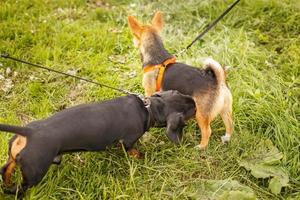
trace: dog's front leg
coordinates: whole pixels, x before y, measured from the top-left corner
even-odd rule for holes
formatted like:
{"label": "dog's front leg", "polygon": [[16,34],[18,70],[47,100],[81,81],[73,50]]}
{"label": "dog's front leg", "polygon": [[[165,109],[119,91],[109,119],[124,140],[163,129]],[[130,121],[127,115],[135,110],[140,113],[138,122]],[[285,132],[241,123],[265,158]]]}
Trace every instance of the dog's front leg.
{"label": "dog's front leg", "polygon": [[12,182],[11,178],[16,166],[16,161],[14,160],[10,157],[6,164],[2,167],[0,171],[1,171],[2,178],[4,182],[5,186],[11,186]]}
{"label": "dog's front leg", "polygon": [[138,149],[133,148],[134,145],[137,140],[136,138],[132,139],[133,140],[128,139],[127,141],[123,141],[122,144],[124,145],[125,149],[130,157],[139,158],[139,159],[144,158],[144,154],[137,150]]}

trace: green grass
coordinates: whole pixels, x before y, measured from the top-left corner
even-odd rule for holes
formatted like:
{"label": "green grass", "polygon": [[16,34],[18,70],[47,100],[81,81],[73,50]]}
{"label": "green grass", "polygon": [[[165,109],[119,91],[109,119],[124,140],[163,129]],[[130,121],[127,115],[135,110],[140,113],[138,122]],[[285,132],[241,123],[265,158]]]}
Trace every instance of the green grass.
{"label": "green grass", "polygon": [[[220,141],[220,136],[226,131],[219,117],[212,125],[213,134],[207,150],[202,153],[194,148],[200,138],[200,132],[195,121],[191,120],[185,129],[184,142],[179,148],[168,141],[164,133],[166,129],[153,129],[135,146],[145,153],[145,159],[139,160],[128,158],[121,148],[113,148],[105,152],[95,153],[78,153],[65,156],[61,166],[52,166],[41,183],[27,192],[26,199],[202,199],[203,185],[204,180],[221,180],[230,178],[252,188],[259,199],[300,199],[300,110],[299,106],[300,92],[300,4],[298,0],[254,0],[242,2],[214,29],[207,34],[202,42],[198,42],[186,53],[179,56],[177,60],[199,66],[201,58],[211,56],[223,64],[232,66],[227,77],[234,99],[234,114],[235,132],[229,145],[223,146]],[[141,80],[142,75],[139,53],[133,46],[131,36],[127,24],[127,15],[134,15],[145,22],[150,20],[155,10],[161,10],[164,14],[166,24],[162,34],[167,49],[175,53],[179,51],[197,35],[205,24],[218,16],[232,1],[210,0],[196,2],[191,0],[183,1],[176,0],[152,1],[123,0],[93,1],[86,2],[81,0],[65,1],[52,1],[26,0],[16,1],[0,1],[0,52],[34,62],[43,64],[62,71],[77,70],[77,74],[110,85],[142,93]],[[0,81],[0,123],[25,124],[30,121],[47,117],[62,108],[83,103],[108,99],[121,95],[114,91],[26,66],[21,64],[1,59],[0,73],[5,79]],[[281,165],[288,173],[290,179],[289,186],[283,189],[279,195],[272,194],[268,188],[268,180],[256,179],[238,164],[243,152],[252,152],[260,141],[270,138],[273,143],[284,155]],[[0,163],[4,164],[7,158],[7,145],[11,134],[0,133]],[[14,197],[5,195],[0,187],[0,199],[14,199]],[[12,80],[13,87],[3,92],[8,79]],[[6,68],[10,68],[12,73],[6,74]],[[16,175],[15,180],[20,181],[20,175]],[[137,74],[131,78],[130,73]]]}

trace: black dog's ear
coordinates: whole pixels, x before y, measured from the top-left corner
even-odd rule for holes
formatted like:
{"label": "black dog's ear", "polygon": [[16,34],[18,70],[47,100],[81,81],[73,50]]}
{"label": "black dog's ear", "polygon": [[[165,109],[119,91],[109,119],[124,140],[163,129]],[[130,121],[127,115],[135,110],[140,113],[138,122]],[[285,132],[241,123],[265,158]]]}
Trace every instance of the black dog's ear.
{"label": "black dog's ear", "polygon": [[163,98],[157,97],[159,98],[151,98],[154,96],[151,96],[150,99],[151,100],[150,107],[151,110],[155,121],[155,126],[158,127],[166,126],[166,117],[167,119],[166,110],[165,112],[166,108],[165,101],[164,102]]}
{"label": "black dog's ear", "polygon": [[185,125],[184,121],[184,117],[182,113],[174,113],[170,115],[167,120],[167,131],[166,133],[168,137],[173,143],[178,144],[180,143],[182,136],[182,132],[183,128]]}

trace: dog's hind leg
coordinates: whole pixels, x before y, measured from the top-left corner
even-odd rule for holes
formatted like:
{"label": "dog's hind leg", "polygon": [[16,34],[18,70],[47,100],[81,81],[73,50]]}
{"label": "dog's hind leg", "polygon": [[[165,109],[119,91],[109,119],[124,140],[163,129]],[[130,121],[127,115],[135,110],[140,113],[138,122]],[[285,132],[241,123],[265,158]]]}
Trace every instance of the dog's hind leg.
{"label": "dog's hind leg", "polygon": [[14,160],[10,158],[7,165],[6,165],[2,175],[3,177],[4,182],[5,186],[9,186],[13,183],[12,182],[11,178],[16,166],[16,164],[15,160]]}
{"label": "dog's hind leg", "polygon": [[6,186],[10,186],[12,183],[11,178],[15,168],[17,164],[16,162],[16,158],[26,145],[27,144],[27,140],[25,137],[21,136],[15,136],[11,139],[10,143],[9,156],[9,158],[6,164],[1,168],[1,172],[4,183]]}
{"label": "dog's hind leg", "polygon": [[197,110],[196,115],[196,119],[199,126],[201,130],[201,140],[199,145],[197,145],[198,148],[202,150],[206,148],[208,144],[210,136],[211,136],[211,132],[210,121],[209,117],[205,117],[201,112]]}
{"label": "dog's hind leg", "polygon": [[22,174],[23,180],[21,188],[24,193],[28,188],[29,188],[36,185],[42,180],[50,166],[53,160],[54,159],[45,159],[41,158],[37,160],[35,157],[33,161],[32,158],[33,157],[24,159],[24,158],[19,160],[20,164],[21,167],[20,167]]}
{"label": "dog's hind leg", "polygon": [[123,140],[123,144],[125,148],[125,149],[130,157],[139,158],[139,159],[144,157],[144,154],[137,150],[138,149],[133,148],[133,147],[135,143],[138,139],[140,137],[134,137],[132,138],[127,138],[124,142]]}
{"label": "dog's hind leg", "polygon": [[225,102],[220,114],[225,125],[226,132],[224,136],[221,137],[222,143],[229,142],[230,139],[233,131],[233,127],[232,112],[232,96],[229,90],[228,90],[225,97],[224,102]]}
{"label": "dog's hind leg", "polygon": [[210,103],[213,101],[213,100],[211,96],[206,94],[199,94],[199,96],[194,96],[194,100],[196,105],[196,119],[199,127],[201,131],[201,139],[200,144],[196,146],[198,148],[202,150],[203,149],[205,149],[208,144],[210,136],[211,136],[211,129],[210,124],[214,116],[212,116],[213,104]]}
{"label": "dog's hind leg", "polygon": [[53,147],[49,145],[44,141],[38,140],[35,141],[31,140],[26,147],[19,155],[17,158],[17,163],[19,164],[23,179],[21,190],[24,192],[29,188],[38,184],[43,178],[47,172],[58,152],[51,149],[56,149],[56,147]]}

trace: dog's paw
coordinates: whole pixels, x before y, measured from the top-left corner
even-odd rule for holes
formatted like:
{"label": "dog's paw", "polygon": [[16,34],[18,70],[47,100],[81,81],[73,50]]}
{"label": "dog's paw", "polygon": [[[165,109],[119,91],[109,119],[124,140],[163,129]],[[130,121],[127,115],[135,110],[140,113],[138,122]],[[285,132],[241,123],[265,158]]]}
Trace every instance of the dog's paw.
{"label": "dog's paw", "polygon": [[223,144],[224,144],[230,141],[231,135],[227,133],[223,136],[221,136],[221,140]]}
{"label": "dog's paw", "polygon": [[193,148],[195,148],[201,150],[205,150],[207,146],[208,145],[204,145],[201,144],[197,145]]}
{"label": "dog's paw", "polygon": [[144,154],[135,149],[132,149],[128,151],[129,156],[133,158],[143,159],[144,158]]}

